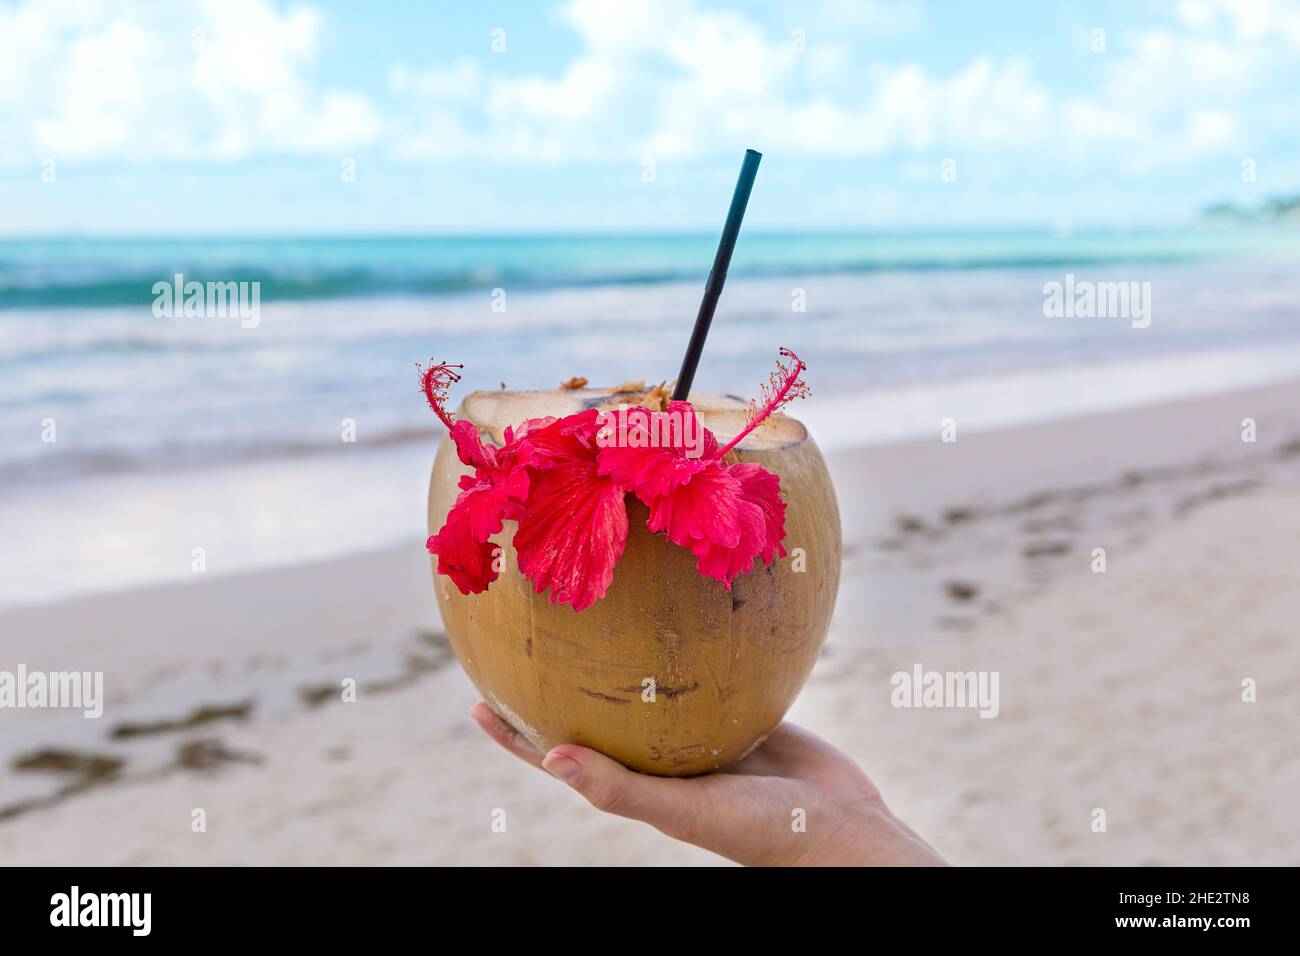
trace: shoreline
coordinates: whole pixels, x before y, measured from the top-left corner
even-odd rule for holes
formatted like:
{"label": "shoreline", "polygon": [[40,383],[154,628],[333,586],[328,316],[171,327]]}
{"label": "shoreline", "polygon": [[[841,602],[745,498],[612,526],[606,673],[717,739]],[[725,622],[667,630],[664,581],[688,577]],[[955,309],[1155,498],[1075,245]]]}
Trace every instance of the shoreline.
{"label": "shoreline", "polygon": [[[1300,658],[1289,638],[1300,611],[1300,382],[1019,428],[831,453],[845,536],[844,576],[830,635],[812,677],[789,716],[859,759],[896,811],[955,863],[1255,863],[1294,860],[1299,813],[1287,796],[1300,784],[1300,714],[1291,704]],[[63,711],[0,711],[6,729],[0,761],[0,860],[18,863],[718,863],[709,853],[674,844],[636,823],[601,816],[542,775],[511,760],[470,727],[464,711],[477,698],[442,637],[420,539],[407,547],[0,611],[8,660],[37,670],[104,670],[106,714],[96,721]],[[995,720],[964,711],[891,708],[889,675],[916,668],[999,671],[1002,702]],[[188,813],[201,805],[224,826],[189,841]],[[510,807],[513,837],[503,841],[487,824],[493,807]],[[1114,829],[1100,840],[1087,826],[1095,806],[1110,807]],[[1259,680],[1259,704],[1237,701],[1242,677]],[[1088,568],[1094,547],[1106,548],[1111,571],[1097,575]],[[339,679],[357,680],[358,704],[338,702]],[[1258,441],[1240,441],[1243,417],[1257,419]],[[1188,806],[1181,791],[1211,795]]]}

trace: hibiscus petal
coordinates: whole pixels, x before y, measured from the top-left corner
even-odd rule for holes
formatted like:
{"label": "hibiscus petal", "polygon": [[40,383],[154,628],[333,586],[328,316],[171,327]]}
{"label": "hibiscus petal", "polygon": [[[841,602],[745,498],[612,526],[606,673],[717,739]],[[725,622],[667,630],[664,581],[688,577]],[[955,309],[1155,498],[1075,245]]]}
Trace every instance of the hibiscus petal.
{"label": "hibiscus petal", "polygon": [[741,574],[748,573],[753,567],[755,557],[764,545],[764,517],[761,507],[750,501],[743,500],[738,503],[738,524],[740,531],[736,544],[732,547],[722,546],[707,538],[703,538],[693,543],[691,549],[697,558],[697,570],[703,575],[719,581],[730,591],[732,579]]}
{"label": "hibiscus petal", "polygon": [[768,565],[779,554],[786,555],[783,547],[785,503],[780,497],[779,478],[757,464],[743,463],[725,466],[715,459],[713,468],[701,472],[684,485],[656,501],[651,509],[650,530],[666,530],[671,541],[691,549],[697,558],[697,568],[702,575],[719,580],[729,591],[733,578],[752,570],[755,558],[761,556]]}
{"label": "hibiscus petal", "polygon": [[459,419],[450,428],[449,435],[456,447],[458,456],[463,463],[478,468],[492,468],[497,466],[496,447],[490,444],[484,445],[477,429],[471,422],[465,419]]}
{"label": "hibiscus petal", "polygon": [[568,459],[539,474],[532,487],[525,512],[513,537],[520,568],[539,594],[549,588],[551,603],[570,603],[576,611],[582,611],[604,595],[613,579],[615,566],[625,547],[628,525],[623,489],[612,481],[597,474],[594,460]]}
{"label": "hibiscus petal", "polygon": [[741,483],[717,460],[708,460],[687,481],[666,494],[646,502],[650,509],[647,527],[654,532],[665,531],[670,541],[690,549],[697,541],[705,540],[725,548],[733,548],[738,545],[742,533],[740,507],[743,501]]}
{"label": "hibiscus petal", "polygon": [[707,466],[708,462],[683,458],[661,449],[610,447],[601,451],[599,466],[600,472],[625,487],[631,488],[644,503],[651,505],[656,499],[672,493],[674,489],[684,484]]}
{"label": "hibiscus petal", "polygon": [[[674,401],[669,403],[667,411],[681,416],[684,433],[684,440],[688,442],[693,457],[714,458],[720,446],[713,432],[703,425],[699,420],[691,403],[687,401]],[[703,440],[701,454],[695,455],[696,450],[694,446],[698,441],[696,436],[702,432]]]}
{"label": "hibiscus petal", "polygon": [[437,573],[449,576],[463,594],[480,593],[499,577],[493,562],[496,546],[487,541],[486,537],[475,534],[471,525],[474,493],[461,496],[448,514],[446,522],[440,531],[426,542],[427,551],[438,556]]}
{"label": "hibiscus petal", "polygon": [[541,418],[527,419],[518,426],[513,428],[507,426],[504,432],[505,444],[510,445],[526,437],[530,432],[539,430],[548,426],[558,420],[554,415]]}
{"label": "hibiscus petal", "polygon": [[671,402],[666,412],[653,412],[640,406],[607,413],[599,457],[601,473],[634,490],[640,499],[647,504],[687,482],[704,468],[718,445],[714,436],[697,418],[689,402]]}
{"label": "hibiscus petal", "polygon": [[786,551],[781,543],[785,535],[785,514],[787,505],[780,495],[780,478],[757,464],[741,462],[728,467],[728,473],[740,481],[742,498],[758,506],[764,516],[764,526],[763,544],[760,554],[765,564],[770,564],[778,555],[784,558]]}
{"label": "hibiscus petal", "polygon": [[537,424],[544,420],[530,420],[521,445],[527,452],[529,466],[535,468],[547,468],[559,463],[580,459],[594,462],[596,454],[596,434],[598,427],[598,413],[596,409],[587,409],[582,412],[559,419],[552,420],[540,428]]}
{"label": "hibiscus petal", "polygon": [[481,481],[458,497],[455,507],[459,514],[463,514],[469,534],[476,541],[485,541],[492,535],[501,531],[503,527],[503,519],[508,503],[507,497],[489,482]]}
{"label": "hibiscus petal", "polygon": [[530,482],[527,465],[535,456],[533,450],[507,429],[506,433],[507,443],[499,448],[482,442],[478,430],[466,420],[459,420],[451,427],[450,434],[461,460],[475,468],[475,474],[461,476],[457,485],[462,491],[455,506],[463,516],[466,531],[474,542],[485,542],[489,536],[502,530],[504,519],[518,519],[528,495]]}

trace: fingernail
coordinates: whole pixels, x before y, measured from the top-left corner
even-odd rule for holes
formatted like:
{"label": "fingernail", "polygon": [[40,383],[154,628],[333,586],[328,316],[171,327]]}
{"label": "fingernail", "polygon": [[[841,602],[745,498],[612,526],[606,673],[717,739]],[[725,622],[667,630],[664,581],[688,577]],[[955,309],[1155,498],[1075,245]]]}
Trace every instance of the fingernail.
{"label": "fingernail", "polygon": [[564,755],[552,752],[543,759],[543,768],[551,774],[571,786],[576,786],[581,777],[582,767],[578,762]]}

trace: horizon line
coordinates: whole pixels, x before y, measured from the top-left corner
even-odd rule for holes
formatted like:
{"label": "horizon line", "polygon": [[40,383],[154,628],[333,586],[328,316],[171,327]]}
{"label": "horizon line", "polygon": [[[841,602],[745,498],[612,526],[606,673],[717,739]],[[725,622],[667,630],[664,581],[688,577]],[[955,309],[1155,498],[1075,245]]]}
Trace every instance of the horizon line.
{"label": "horizon line", "polygon": [[[416,231],[396,229],[391,231],[211,232],[206,233],[65,231],[0,233],[1,243],[41,241],[56,242],[224,241],[267,242],[317,241],[330,242],[427,240],[444,241],[539,239],[717,239],[717,228],[677,228],[625,230],[573,228],[541,229]],[[1201,218],[1178,222],[1070,224],[1069,232],[1059,236],[1052,223],[916,225],[905,226],[783,227],[745,229],[744,235],[753,238],[832,238],[975,235],[1037,235],[1057,239],[1091,235],[1111,237],[1177,231],[1218,231],[1292,229],[1296,226],[1281,222],[1217,222]]]}

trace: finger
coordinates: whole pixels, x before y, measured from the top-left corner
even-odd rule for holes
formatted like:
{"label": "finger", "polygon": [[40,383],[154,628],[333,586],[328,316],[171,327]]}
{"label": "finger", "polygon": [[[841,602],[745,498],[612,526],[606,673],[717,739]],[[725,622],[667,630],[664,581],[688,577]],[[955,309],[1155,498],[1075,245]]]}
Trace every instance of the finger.
{"label": "finger", "polygon": [[698,788],[693,788],[690,782],[680,779],[650,776],[629,770],[614,760],[593,750],[575,745],[561,745],[550,750],[542,762],[543,768],[576,790],[596,808],[617,815],[645,822],[676,838],[691,841],[692,823],[698,819]]}
{"label": "finger", "polygon": [[526,762],[541,769],[543,755],[521,734],[496,714],[485,701],[480,701],[471,708],[470,715],[487,734],[502,747]]}

